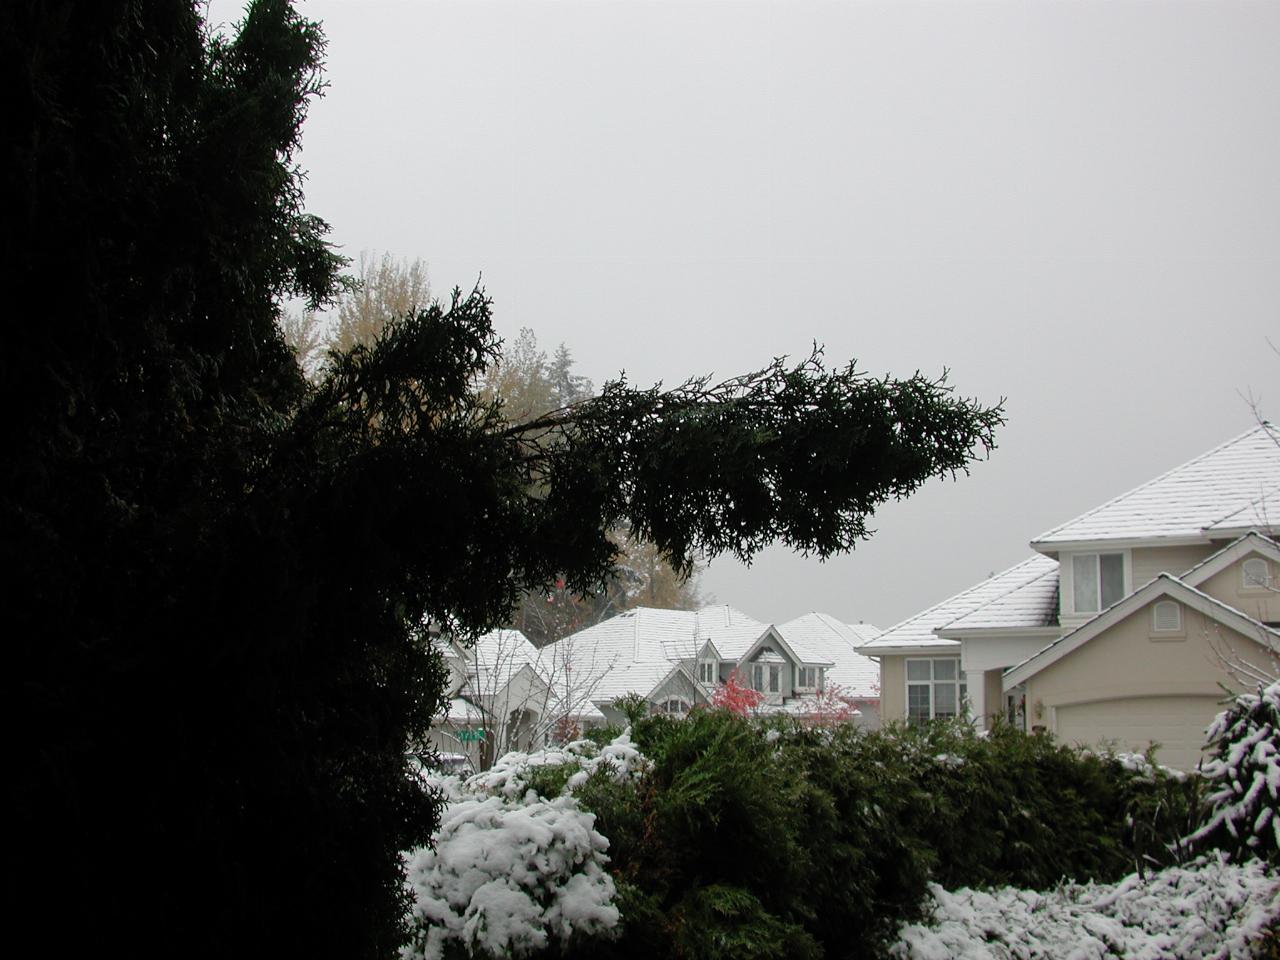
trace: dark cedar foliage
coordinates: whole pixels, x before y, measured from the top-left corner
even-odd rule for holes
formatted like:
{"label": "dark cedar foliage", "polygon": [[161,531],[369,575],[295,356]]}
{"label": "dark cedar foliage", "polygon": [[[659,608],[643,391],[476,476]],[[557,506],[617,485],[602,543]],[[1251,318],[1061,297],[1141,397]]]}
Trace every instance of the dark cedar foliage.
{"label": "dark cedar foliage", "polygon": [[6,89],[1,270],[10,296],[0,363],[5,414],[0,473],[0,554],[6,574],[4,634],[13,684],[11,905],[54,951],[123,943],[132,952],[388,956],[402,934],[399,851],[425,840],[436,806],[404,777],[402,748],[430,724],[443,676],[418,627],[426,616],[473,632],[501,622],[521,590],[564,576],[572,587],[595,586],[615,558],[606,531],[626,525],[683,565],[694,549],[748,556],[774,538],[821,555],[852,547],[871,508],[935,475],[952,474],[989,447],[1000,416],[919,377],[900,383],[823,370],[815,358],[716,387],[697,381],[669,393],[610,383],[600,397],[532,424],[513,426],[475,388],[498,349],[484,293],[457,296],[392,325],[375,344],[335,357],[321,382],[307,383],[277,326],[283,295],[327,303],[342,285],[323,222],[305,213],[294,155],[307,102],[320,90],[321,33],[279,0],[254,3],[234,38],[210,37],[194,4],[177,0],[20,0],[0,6],[0,63]]}

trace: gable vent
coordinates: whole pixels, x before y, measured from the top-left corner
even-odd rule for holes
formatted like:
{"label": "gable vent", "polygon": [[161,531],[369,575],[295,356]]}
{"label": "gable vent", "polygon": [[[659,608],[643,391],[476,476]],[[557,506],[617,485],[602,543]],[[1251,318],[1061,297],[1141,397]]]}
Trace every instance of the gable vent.
{"label": "gable vent", "polygon": [[1165,600],[1155,603],[1153,613],[1153,630],[1159,632],[1175,632],[1181,630],[1182,626],[1180,603],[1170,600]]}
{"label": "gable vent", "polygon": [[1257,589],[1270,587],[1268,565],[1265,559],[1255,557],[1246,560],[1242,566],[1243,581],[1242,585],[1244,589]]}

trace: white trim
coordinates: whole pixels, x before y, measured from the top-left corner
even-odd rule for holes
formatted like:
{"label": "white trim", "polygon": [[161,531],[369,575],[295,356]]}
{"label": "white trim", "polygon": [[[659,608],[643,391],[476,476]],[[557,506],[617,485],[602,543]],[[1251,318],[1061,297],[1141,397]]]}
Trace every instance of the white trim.
{"label": "white trim", "polygon": [[[1128,596],[1132,591],[1132,570],[1133,566],[1132,551],[1128,549],[1111,549],[1064,552],[1059,558],[1059,615],[1062,620],[1083,617],[1093,617]],[[1076,558],[1087,557],[1098,557],[1098,608],[1093,610],[1077,610],[1075,606],[1074,583],[1074,567]],[[1105,603],[1102,594],[1101,558],[1105,555],[1120,555],[1122,564],[1122,580],[1120,597],[1110,604]]]}
{"label": "white trim", "polygon": [[1180,536],[1111,538],[1049,542],[1037,540],[1030,542],[1030,547],[1040,553],[1057,559],[1062,553],[1114,552],[1139,548],[1166,547],[1205,544],[1222,537],[1179,535]]}
{"label": "white trim", "polygon": [[1280,651],[1280,631],[1273,629],[1166,573],[1162,573],[1135,592],[1005,673],[1001,688],[1007,690],[1026,680],[1060,660],[1105,630],[1126,618],[1160,596],[1169,596],[1197,610],[1206,616],[1242,634],[1255,635]]}
{"label": "white trim", "polygon": [[962,645],[960,641],[939,641],[934,643],[892,647],[869,650],[859,649],[856,651],[869,658],[876,659],[885,656],[934,656],[959,655]]}
{"label": "white trim", "polygon": [[981,627],[949,629],[945,627],[934,632],[942,639],[953,639],[960,641],[972,639],[1018,637],[1058,637],[1063,629],[1059,626],[1010,626],[1008,627]]}
{"label": "white trim", "polygon": [[[905,718],[909,723],[911,719],[910,687],[915,686],[927,686],[929,690],[929,713],[928,720],[937,719],[935,688],[940,685],[952,685],[955,689],[955,713],[945,715],[949,718],[959,718],[965,715],[965,693],[961,692],[963,686],[967,692],[967,676],[959,657],[946,656],[908,657],[903,667]],[[928,680],[911,680],[909,666],[913,661],[930,663],[930,676]],[[934,664],[938,661],[955,662],[955,675],[950,679],[937,679],[934,675],[935,671]]]}

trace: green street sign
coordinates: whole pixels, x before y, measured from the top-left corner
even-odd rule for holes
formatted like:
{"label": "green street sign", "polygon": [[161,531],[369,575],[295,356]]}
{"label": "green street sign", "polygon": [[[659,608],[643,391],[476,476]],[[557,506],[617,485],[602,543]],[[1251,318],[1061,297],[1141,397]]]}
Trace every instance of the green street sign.
{"label": "green street sign", "polygon": [[483,742],[485,739],[485,732],[483,728],[478,728],[474,729],[465,729],[459,730],[457,735],[460,742]]}

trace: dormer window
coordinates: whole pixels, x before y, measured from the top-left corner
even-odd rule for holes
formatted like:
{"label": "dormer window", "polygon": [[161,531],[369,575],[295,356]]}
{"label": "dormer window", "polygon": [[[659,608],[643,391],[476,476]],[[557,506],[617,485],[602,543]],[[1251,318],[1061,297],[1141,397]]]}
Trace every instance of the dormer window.
{"label": "dormer window", "polygon": [[1246,590],[1257,590],[1270,588],[1271,584],[1269,566],[1265,558],[1253,557],[1245,561],[1242,565],[1242,588]]}
{"label": "dormer window", "polygon": [[701,683],[705,685],[711,685],[717,682],[717,662],[713,660],[703,660],[698,662],[698,678]]}
{"label": "dormer window", "polygon": [[1124,597],[1124,554],[1118,553],[1076,554],[1072,559],[1073,597],[1073,608],[1076,613],[1096,613],[1111,606]]}

